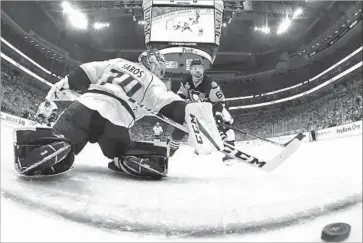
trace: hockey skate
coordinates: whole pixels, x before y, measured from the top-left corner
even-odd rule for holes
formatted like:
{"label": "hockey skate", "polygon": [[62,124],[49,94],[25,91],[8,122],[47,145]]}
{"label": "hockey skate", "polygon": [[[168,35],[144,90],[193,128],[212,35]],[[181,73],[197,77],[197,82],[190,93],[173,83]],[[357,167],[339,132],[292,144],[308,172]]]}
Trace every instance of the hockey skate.
{"label": "hockey skate", "polygon": [[119,167],[118,162],[119,158],[115,157],[114,160],[110,161],[108,164],[108,168],[116,172],[123,174],[129,174],[127,173]]}
{"label": "hockey skate", "polygon": [[181,141],[170,139],[167,140],[167,144],[169,147],[169,156],[170,158],[174,156],[175,152],[178,151]]}
{"label": "hockey skate", "polygon": [[173,157],[173,156],[178,149],[170,149],[169,156],[169,157]]}
{"label": "hockey skate", "polygon": [[228,166],[230,166],[236,163],[232,157],[225,155],[222,159],[223,163]]}

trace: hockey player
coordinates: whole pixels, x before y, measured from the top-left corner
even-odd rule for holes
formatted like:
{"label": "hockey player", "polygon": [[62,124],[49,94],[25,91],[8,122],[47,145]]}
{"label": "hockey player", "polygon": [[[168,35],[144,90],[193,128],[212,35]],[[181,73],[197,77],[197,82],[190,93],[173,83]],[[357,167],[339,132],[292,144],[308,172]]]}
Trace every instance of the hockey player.
{"label": "hockey player", "polygon": [[176,25],[174,25],[174,30],[177,30],[182,28],[181,23],[181,21],[178,21]]}
{"label": "hockey player", "polygon": [[[233,130],[229,129],[225,129],[222,125],[224,124],[233,125],[233,119],[227,109],[225,105],[225,98],[223,93],[218,84],[214,81],[208,76],[204,74],[204,67],[202,59],[194,59],[190,65],[190,73],[181,83],[181,85],[177,93],[180,97],[190,102],[209,102],[213,104],[213,109],[215,116],[221,136],[224,141],[229,143],[234,146],[235,142],[235,135]],[[175,141],[171,140],[170,142],[171,150],[177,150],[179,146],[180,141]],[[224,163],[231,158],[226,155],[223,159]]]}
{"label": "hockey player", "polygon": [[[119,58],[106,61],[82,64],[63,79],[54,85],[47,95],[47,99],[53,99],[60,90],[73,90],[83,94],[70,105],[61,115],[52,129],[18,130],[16,134],[15,149],[15,167],[19,173],[26,176],[59,174],[68,170],[72,167],[75,155],[79,154],[87,143],[98,143],[104,155],[113,160],[107,165],[111,170],[134,176],[153,178],[160,178],[166,176],[168,163],[168,150],[166,146],[156,146],[152,143],[131,141],[129,132],[129,128],[146,114],[145,109],[136,105],[129,98],[167,117],[180,124],[191,121],[190,117],[199,116],[190,112],[199,109],[203,105],[195,106],[187,103],[174,93],[167,90],[166,85],[159,79],[164,75],[166,62],[162,54],[156,50],[148,50],[141,54],[138,63]],[[172,139],[180,139],[186,134],[180,130],[176,129],[172,134]],[[207,124],[211,124],[213,118],[210,111],[210,115],[204,116]],[[210,129],[214,129],[212,124]]]}
{"label": "hockey player", "polygon": [[184,22],[183,28],[182,28],[181,32],[183,32],[188,29],[190,32],[193,32],[190,27],[188,22]]}
{"label": "hockey player", "polygon": [[199,23],[200,15],[198,8],[195,13],[196,14],[195,21],[194,20],[193,24],[198,24]]}
{"label": "hockey player", "polygon": [[199,10],[196,10],[195,12],[195,16],[191,17],[189,17],[189,21],[190,21],[192,25],[198,24],[199,22],[200,17]]}
{"label": "hockey player", "polygon": [[201,26],[198,30],[198,36],[202,36],[204,32],[204,30]]}
{"label": "hockey player", "polygon": [[56,104],[52,101],[46,100],[40,104],[36,115],[37,119],[40,124],[45,124],[50,127],[53,122],[57,119],[57,114],[58,108]]}
{"label": "hockey player", "polygon": [[161,140],[161,136],[163,132],[163,130],[158,121],[155,126],[153,128],[154,142],[160,142]]}

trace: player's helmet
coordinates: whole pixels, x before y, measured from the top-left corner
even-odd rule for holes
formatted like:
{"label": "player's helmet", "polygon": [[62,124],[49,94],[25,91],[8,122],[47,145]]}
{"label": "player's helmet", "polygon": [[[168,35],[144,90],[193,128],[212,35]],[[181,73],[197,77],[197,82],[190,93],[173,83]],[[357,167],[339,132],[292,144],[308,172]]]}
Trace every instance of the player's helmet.
{"label": "player's helmet", "polygon": [[47,107],[51,105],[50,101],[46,100],[45,102],[45,106],[47,106]]}
{"label": "player's helmet", "polygon": [[190,65],[190,72],[193,77],[193,82],[199,83],[203,80],[204,74],[204,68],[203,61],[200,59],[193,59]]}
{"label": "player's helmet", "polygon": [[161,78],[165,75],[166,65],[166,61],[163,55],[159,51],[155,49],[145,51],[139,56],[138,61],[141,63],[149,70],[153,73],[158,77]]}

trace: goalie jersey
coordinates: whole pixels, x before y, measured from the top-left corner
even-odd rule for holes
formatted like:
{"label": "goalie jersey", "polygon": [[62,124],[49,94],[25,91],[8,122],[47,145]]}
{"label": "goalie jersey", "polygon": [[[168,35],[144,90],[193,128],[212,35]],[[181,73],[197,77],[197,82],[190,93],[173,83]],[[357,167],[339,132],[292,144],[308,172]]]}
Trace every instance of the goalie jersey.
{"label": "goalie jersey", "polygon": [[100,115],[112,122],[113,124],[125,127],[129,127],[133,126],[134,122],[142,118],[147,113],[128,100],[129,97],[157,112],[166,105],[174,101],[182,99],[172,92],[168,91],[166,86],[161,80],[142,65],[120,58],[105,61],[86,63],[79,66],[88,77],[82,79],[75,77],[78,75],[70,73],[63,87],[83,93],[77,100],[90,109],[98,111]]}
{"label": "goalie jersey", "polygon": [[204,74],[203,81],[196,87],[192,79],[192,75],[188,75],[181,83],[181,85],[178,91],[178,95],[184,99],[188,99],[192,102],[209,102],[213,103],[221,102],[223,103],[225,99],[224,95],[218,84],[214,81],[208,76]]}

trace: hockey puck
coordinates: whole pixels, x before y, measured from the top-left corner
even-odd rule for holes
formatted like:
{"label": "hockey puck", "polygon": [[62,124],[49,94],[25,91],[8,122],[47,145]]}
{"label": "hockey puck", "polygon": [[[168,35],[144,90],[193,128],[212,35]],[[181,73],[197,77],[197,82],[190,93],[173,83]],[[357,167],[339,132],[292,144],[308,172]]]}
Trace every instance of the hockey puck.
{"label": "hockey puck", "polygon": [[345,240],[349,237],[351,229],[351,227],[349,224],[345,223],[331,223],[333,224],[329,224],[324,227],[322,232],[321,239],[327,242],[340,242]]}

